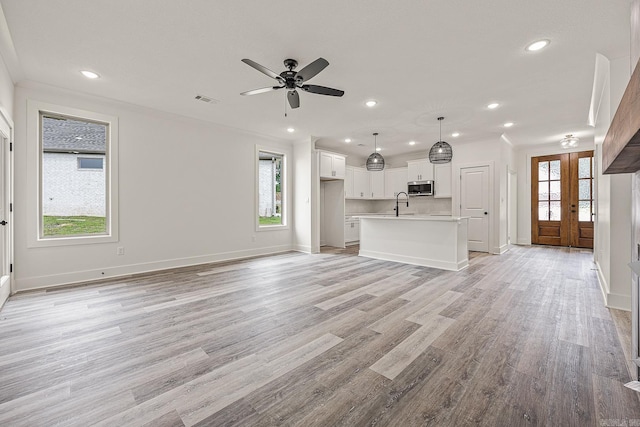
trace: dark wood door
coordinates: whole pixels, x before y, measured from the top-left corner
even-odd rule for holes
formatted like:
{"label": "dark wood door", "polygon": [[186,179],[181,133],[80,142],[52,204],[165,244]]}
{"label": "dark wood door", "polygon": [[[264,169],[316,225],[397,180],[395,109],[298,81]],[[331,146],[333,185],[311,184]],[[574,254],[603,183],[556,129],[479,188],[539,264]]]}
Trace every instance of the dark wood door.
{"label": "dark wood door", "polygon": [[593,248],[593,151],[586,152],[559,154],[532,158],[532,243],[537,244]]}
{"label": "dark wood door", "polygon": [[593,224],[594,202],[594,190],[593,186],[594,174],[594,164],[593,151],[584,151],[586,152],[570,153],[570,217],[571,221],[570,226],[570,245],[576,247],[593,248],[594,225]]}

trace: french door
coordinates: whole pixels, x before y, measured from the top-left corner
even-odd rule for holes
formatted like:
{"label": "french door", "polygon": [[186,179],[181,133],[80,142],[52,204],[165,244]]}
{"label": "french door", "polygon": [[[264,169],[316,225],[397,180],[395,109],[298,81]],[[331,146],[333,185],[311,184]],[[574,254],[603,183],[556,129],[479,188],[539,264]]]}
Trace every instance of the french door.
{"label": "french door", "polygon": [[536,244],[593,248],[593,215],[594,209],[593,190],[594,169],[593,150],[583,152],[569,153],[537,157],[532,158],[532,186],[531,190],[532,200],[532,243]]}

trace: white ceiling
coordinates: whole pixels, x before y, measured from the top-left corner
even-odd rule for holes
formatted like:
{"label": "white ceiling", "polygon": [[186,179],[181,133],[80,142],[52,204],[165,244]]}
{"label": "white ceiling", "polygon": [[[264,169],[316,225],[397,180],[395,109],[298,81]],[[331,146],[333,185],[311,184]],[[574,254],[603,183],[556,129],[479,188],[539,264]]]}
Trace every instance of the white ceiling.
{"label": "white ceiling", "polygon": [[[478,142],[498,139],[503,132],[514,145],[543,144],[558,141],[569,132],[588,139],[593,133],[587,123],[596,52],[613,59],[629,55],[629,0],[394,0],[258,1],[212,0],[0,0],[24,79],[158,109],[291,141],[319,137],[319,145],[349,154],[366,155],[372,151],[374,130],[380,133],[378,143],[385,157],[429,148],[438,138],[438,116],[444,116],[443,139],[450,142]],[[283,59],[298,59],[298,70],[321,56],[331,64],[308,83],[345,90],[342,98],[300,92],[301,106],[284,117],[285,91],[239,96],[240,92],[272,85],[275,81],[241,62],[243,58],[251,59],[278,73],[284,70]],[[551,40],[549,48],[531,54],[523,48],[532,41],[544,38]],[[78,73],[83,69],[95,70],[103,78],[91,82]],[[218,103],[207,104],[194,100],[196,93],[213,97]],[[374,109],[363,106],[369,98],[380,102]],[[493,111],[486,108],[491,101],[502,105]],[[501,125],[509,120],[516,124],[506,131]],[[449,135],[455,130],[462,134],[456,139]],[[291,126],[297,130],[290,135],[285,129]],[[347,136],[354,140],[349,145],[343,141]]]}

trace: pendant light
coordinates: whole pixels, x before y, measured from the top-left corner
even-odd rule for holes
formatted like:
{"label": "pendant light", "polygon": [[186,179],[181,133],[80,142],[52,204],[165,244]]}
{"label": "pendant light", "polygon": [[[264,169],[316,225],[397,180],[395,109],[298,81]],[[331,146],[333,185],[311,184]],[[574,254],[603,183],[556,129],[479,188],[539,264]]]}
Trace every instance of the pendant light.
{"label": "pendant light", "polygon": [[442,120],[444,120],[444,117],[438,117],[437,119],[440,123],[440,137],[439,141],[435,143],[432,147],[429,152],[429,159],[431,163],[438,164],[451,162],[452,158],[452,147],[446,142],[442,140]]}
{"label": "pendant light", "polygon": [[383,156],[377,152],[377,138],[378,132],[373,133],[374,139],[374,151],[368,158],[366,164],[366,169],[369,171],[380,171],[384,169],[385,162]]}

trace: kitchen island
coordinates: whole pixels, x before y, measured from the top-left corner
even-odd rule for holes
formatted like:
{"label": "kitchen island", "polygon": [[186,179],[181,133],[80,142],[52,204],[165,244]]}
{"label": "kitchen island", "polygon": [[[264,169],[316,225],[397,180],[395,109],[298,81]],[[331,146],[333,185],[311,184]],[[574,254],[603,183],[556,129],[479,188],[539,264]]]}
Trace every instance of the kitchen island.
{"label": "kitchen island", "polygon": [[464,217],[418,215],[385,216],[360,216],[360,256],[456,271],[462,270],[468,266],[467,230],[468,218]]}

